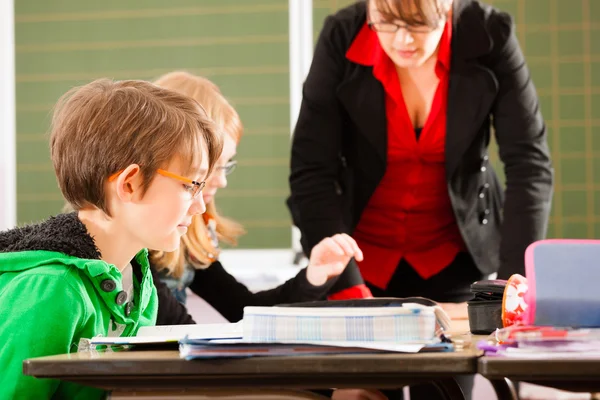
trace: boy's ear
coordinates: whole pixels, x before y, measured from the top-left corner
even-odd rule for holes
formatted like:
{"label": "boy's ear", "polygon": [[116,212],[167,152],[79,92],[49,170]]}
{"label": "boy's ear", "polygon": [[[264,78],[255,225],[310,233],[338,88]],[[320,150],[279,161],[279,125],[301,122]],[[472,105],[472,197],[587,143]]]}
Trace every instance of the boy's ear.
{"label": "boy's ear", "polygon": [[116,180],[116,193],[119,199],[124,202],[129,202],[133,200],[141,185],[142,178],[140,165],[135,164],[131,164],[120,173]]}

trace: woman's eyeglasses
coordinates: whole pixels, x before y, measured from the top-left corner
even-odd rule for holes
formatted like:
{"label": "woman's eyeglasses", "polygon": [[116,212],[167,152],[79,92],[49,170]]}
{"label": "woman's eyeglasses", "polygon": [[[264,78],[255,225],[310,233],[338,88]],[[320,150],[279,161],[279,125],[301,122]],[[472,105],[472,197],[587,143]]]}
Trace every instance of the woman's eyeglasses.
{"label": "woman's eyeglasses", "polygon": [[387,33],[394,33],[401,29],[403,29],[410,33],[418,34],[422,34],[429,33],[438,28],[425,25],[416,25],[400,24],[392,22],[368,22],[369,28],[376,32]]}

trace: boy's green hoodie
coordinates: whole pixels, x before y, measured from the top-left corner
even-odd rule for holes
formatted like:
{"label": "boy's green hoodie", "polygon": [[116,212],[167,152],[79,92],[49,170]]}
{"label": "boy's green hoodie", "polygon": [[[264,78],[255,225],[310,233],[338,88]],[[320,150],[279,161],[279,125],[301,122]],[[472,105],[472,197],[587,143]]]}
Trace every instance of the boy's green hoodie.
{"label": "boy's green hoodie", "polygon": [[131,263],[134,273],[134,299],[127,299],[123,291],[120,271],[114,266],[103,261],[94,241],[74,212],[57,216],[39,224],[11,230],[0,233],[0,367],[0,399],[91,399],[104,397],[104,391],[61,381],[24,376],[22,372],[23,359],[76,352],[81,339],[103,335],[124,325],[122,336],[134,336],[140,326],[155,324],[158,306],[156,291],[150,274],[147,250],[142,250]]}

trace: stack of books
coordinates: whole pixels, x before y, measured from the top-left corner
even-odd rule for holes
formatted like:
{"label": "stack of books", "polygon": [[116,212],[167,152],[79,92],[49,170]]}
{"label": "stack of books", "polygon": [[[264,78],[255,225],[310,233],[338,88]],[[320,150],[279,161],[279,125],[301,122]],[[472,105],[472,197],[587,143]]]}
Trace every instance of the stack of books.
{"label": "stack of books", "polygon": [[242,323],[243,338],[239,339],[208,340],[189,336],[180,342],[180,353],[185,359],[224,357],[240,357],[301,354],[316,354],[392,352],[415,353],[421,351],[452,351],[452,344],[444,338],[443,332],[449,328],[449,319],[440,307],[406,302],[393,306],[365,306],[337,307],[335,302],[320,303],[327,306],[294,307],[245,307]]}
{"label": "stack of books", "polygon": [[347,301],[325,301],[273,307],[245,307],[243,321],[231,324],[219,324],[141,327],[136,337],[94,337],[89,342],[89,346],[123,346],[129,349],[166,348],[179,348],[181,357],[186,359],[207,358],[229,358],[302,354],[335,354],[389,352],[415,353],[422,351],[452,351],[453,346],[443,333],[449,329],[449,318],[435,302],[421,298],[404,299],[366,299]]}

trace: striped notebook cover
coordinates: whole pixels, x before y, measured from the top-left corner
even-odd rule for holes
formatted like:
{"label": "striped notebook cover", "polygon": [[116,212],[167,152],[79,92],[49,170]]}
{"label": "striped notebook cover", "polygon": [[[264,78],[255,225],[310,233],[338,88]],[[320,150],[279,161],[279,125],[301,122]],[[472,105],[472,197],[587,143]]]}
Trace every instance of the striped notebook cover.
{"label": "striped notebook cover", "polygon": [[243,321],[243,335],[245,341],[258,343],[279,342],[294,343],[322,341],[327,342],[383,342],[428,343],[437,340],[436,329],[436,308],[413,304],[405,304],[399,307],[245,307]]}

